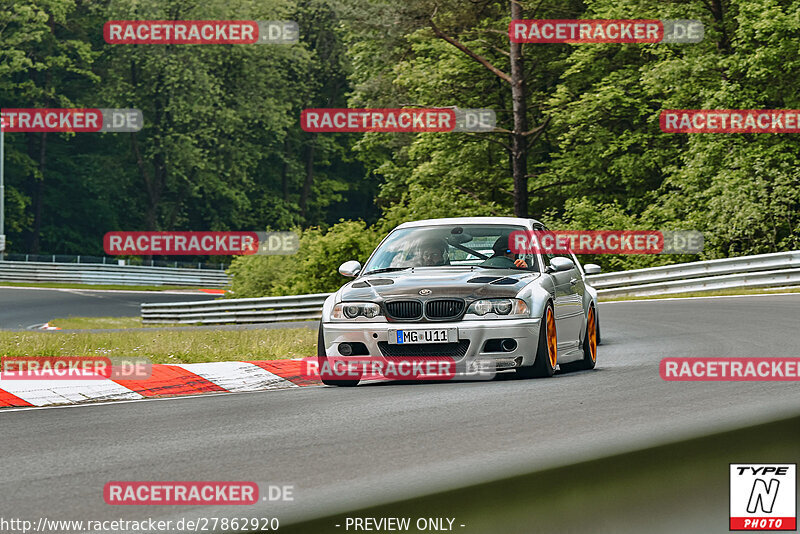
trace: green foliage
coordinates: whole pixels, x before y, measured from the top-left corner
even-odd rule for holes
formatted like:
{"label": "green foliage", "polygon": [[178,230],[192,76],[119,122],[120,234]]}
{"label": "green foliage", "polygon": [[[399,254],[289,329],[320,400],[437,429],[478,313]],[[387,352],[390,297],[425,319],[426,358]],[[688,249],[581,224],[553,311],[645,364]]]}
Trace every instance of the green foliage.
{"label": "green foliage", "polygon": [[[106,3],[77,3],[73,0],[23,0],[0,10],[0,99],[5,107],[137,107],[144,112],[144,128],[136,134],[66,134],[12,133],[6,134],[7,224],[11,252],[102,254],[102,235],[111,230],[248,230],[331,223],[343,217],[378,218],[373,204],[375,182],[364,178],[363,165],[350,154],[353,136],[341,135],[313,137],[299,129],[299,115],[306,106],[344,106],[347,66],[336,13],[325,0],[212,1],[206,2],[117,0]],[[297,20],[301,26],[301,42],[294,45],[107,45],[102,38],[104,21],[121,19],[266,20]]]}
{"label": "green foliage", "polygon": [[[136,107],[144,110],[145,128],[136,134],[6,134],[6,224],[11,252],[100,254],[103,233],[112,230],[234,230],[303,228],[300,251],[295,257],[238,257],[231,268],[237,297],[331,291],[344,281],[335,271],[345,259],[364,259],[383,235],[402,221],[440,217],[512,214],[513,200],[509,150],[512,105],[509,85],[479,62],[436,35],[430,22],[499,70],[509,72],[509,1],[433,0],[210,0],[206,2],[127,0],[100,3],[65,0],[19,0],[0,10],[0,99],[5,107]],[[528,161],[530,212],[553,228],[690,229],[704,231],[707,247],[701,256],[629,256],[590,258],[608,270],[800,248],[800,173],[797,169],[798,137],[791,134],[664,134],[657,121],[663,109],[800,109],[800,0],[738,0],[665,2],[656,0],[567,0],[560,2],[522,3],[523,18],[698,19],[705,24],[705,40],[696,44],[523,45],[529,128],[546,123],[541,137],[531,136]],[[311,134],[299,128],[300,110],[310,107],[399,107],[404,105],[496,109],[499,130],[493,133]],[[302,41],[292,46],[106,45],[101,26],[108,19],[182,19],[298,20]]]}
{"label": "green foliage", "polygon": [[308,228],[302,233],[298,252],[291,256],[241,256],[236,258],[228,271],[233,275],[232,291],[234,297],[266,296],[288,294],[309,294],[335,291],[347,280],[338,273],[338,266],[348,260],[358,260],[363,264],[383,236],[367,226],[363,221],[341,221],[327,230],[317,227]]}

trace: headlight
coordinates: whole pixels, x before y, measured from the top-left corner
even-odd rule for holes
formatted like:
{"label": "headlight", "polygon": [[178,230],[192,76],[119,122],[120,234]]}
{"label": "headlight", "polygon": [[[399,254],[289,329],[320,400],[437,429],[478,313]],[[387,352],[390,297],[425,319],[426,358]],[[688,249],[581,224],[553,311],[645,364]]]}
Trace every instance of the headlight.
{"label": "headlight", "polygon": [[352,320],[362,316],[368,319],[374,318],[381,315],[380,307],[374,303],[349,302],[336,304],[333,309],[331,315],[331,319],[336,320]]}
{"label": "headlight", "polygon": [[480,316],[486,315],[486,314],[491,312],[493,307],[491,300],[478,300],[470,305],[469,310],[468,308],[467,313],[473,313]]}
{"label": "headlight", "polygon": [[363,308],[361,306],[354,304],[351,304],[343,306],[343,310],[345,317],[350,318],[354,318],[361,314]]}
{"label": "headlight", "polygon": [[493,306],[495,313],[502,315],[508,315],[513,307],[513,302],[506,300],[501,301],[496,301]]}
{"label": "headlight", "polygon": [[491,318],[502,317],[516,318],[529,316],[529,309],[524,300],[513,298],[515,299],[483,299],[473,302],[467,309],[466,314],[481,317],[485,316],[490,313],[494,314]]}

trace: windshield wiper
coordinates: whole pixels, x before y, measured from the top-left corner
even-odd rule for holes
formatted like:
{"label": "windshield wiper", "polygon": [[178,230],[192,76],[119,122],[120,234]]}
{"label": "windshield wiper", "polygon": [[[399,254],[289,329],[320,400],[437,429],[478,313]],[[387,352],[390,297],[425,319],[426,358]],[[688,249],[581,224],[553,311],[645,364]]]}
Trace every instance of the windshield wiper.
{"label": "windshield wiper", "polygon": [[364,273],[364,276],[372,274],[373,274],[396,271],[408,269],[412,267],[387,267],[389,268],[384,268],[372,270]]}

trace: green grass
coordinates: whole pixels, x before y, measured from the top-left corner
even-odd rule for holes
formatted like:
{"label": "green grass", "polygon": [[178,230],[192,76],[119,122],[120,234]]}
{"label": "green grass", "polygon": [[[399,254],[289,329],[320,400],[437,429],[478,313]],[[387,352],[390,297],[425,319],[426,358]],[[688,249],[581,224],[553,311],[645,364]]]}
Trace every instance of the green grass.
{"label": "green grass", "polygon": [[[79,332],[71,333],[35,332],[0,332],[0,345],[5,356],[146,356],[156,363],[188,363],[222,361],[281,359],[316,355],[316,329],[294,328],[262,330],[188,330],[160,325],[148,329],[113,332]],[[143,326],[139,317],[118,318],[110,317],[89,318],[85,317],[71,317],[51,320],[49,324],[65,329],[135,329]],[[600,299],[604,301],[635,300],[697,296],[767,294],[799,292],[800,288],[771,291],[763,289],[738,289],[656,296]]]}
{"label": "green grass", "polygon": [[69,289],[84,289],[107,290],[155,291],[188,290],[195,290],[200,289],[196,286],[158,286],[136,285],[106,284],[88,284],[66,283],[27,283],[5,282],[0,282],[0,287],[25,287],[46,288]]}
{"label": "green grass", "polygon": [[776,290],[771,290],[767,288],[734,288],[703,292],[692,292],[643,296],[634,296],[606,298],[600,297],[598,301],[604,302],[639,300],[646,300],[672,298],[702,297],[707,296],[757,295],[766,294],[800,293],[800,287],[791,288]]}
{"label": "green grass", "polygon": [[143,324],[141,317],[68,317],[50,320],[48,324],[54,326],[67,330],[112,329],[145,328],[179,328],[195,325],[190,325],[174,323],[149,325]]}
{"label": "green grass", "polygon": [[70,317],[66,318],[60,318],[49,321],[49,325],[59,327],[63,329],[113,329],[140,328],[144,327],[141,317]]}
{"label": "green grass", "polygon": [[300,357],[309,357],[316,354],[316,330],[305,328],[290,329],[248,330],[183,330],[161,329],[101,333],[0,332],[1,355],[8,356],[141,356],[150,358],[153,363],[190,363],[224,361],[286,359]]}

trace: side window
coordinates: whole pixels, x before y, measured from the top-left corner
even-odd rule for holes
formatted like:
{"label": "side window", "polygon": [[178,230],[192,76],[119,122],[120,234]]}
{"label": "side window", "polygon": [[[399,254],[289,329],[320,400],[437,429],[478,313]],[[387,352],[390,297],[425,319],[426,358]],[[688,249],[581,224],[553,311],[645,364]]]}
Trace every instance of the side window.
{"label": "side window", "polygon": [[553,258],[558,257],[564,258],[569,260],[576,264],[576,270],[577,268],[577,264],[575,259],[572,255],[568,254],[554,254],[546,253],[542,255],[542,256],[545,263],[545,267],[549,266],[550,263]]}
{"label": "side window", "polygon": [[[577,268],[577,263],[575,258],[570,254],[562,253],[555,253],[557,254],[543,252],[541,256],[544,263],[544,268],[548,267],[553,258],[557,257],[561,257],[569,260],[576,264],[576,270]],[[547,231],[546,227],[536,227],[535,230],[542,231]]]}

